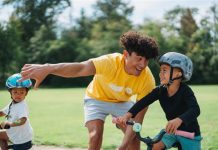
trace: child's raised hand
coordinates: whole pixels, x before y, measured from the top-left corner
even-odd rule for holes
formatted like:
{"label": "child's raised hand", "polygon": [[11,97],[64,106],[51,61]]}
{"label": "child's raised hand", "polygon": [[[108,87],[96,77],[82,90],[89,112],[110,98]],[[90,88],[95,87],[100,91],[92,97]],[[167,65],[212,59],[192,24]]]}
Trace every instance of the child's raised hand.
{"label": "child's raised hand", "polygon": [[182,120],[180,118],[176,118],[174,119],[169,121],[166,126],[166,129],[165,129],[168,134],[172,134],[176,132],[177,128],[182,124]]}

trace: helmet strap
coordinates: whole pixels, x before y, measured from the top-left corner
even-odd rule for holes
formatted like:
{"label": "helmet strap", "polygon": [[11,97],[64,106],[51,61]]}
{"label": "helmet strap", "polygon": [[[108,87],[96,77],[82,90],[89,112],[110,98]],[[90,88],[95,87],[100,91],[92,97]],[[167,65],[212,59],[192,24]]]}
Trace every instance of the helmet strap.
{"label": "helmet strap", "polygon": [[15,101],[12,97],[11,95],[12,102],[15,103],[19,103]]}
{"label": "helmet strap", "polygon": [[172,78],[173,74],[173,72],[174,68],[172,66],[170,69],[170,76],[169,81],[167,85],[168,86],[170,86],[173,82],[175,80],[182,79],[184,77],[182,75],[178,77]]}
{"label": "helmet strap", "polygon": [[176,80],[181,79],[184,77],[182,76],[178,76],[180,77],[173,78],[172,81]]}
{"label": "helmet strap", "polygon": [[168,86],[170,86],[173,82],[172,75],[173,77],[173,67],[170,66],[170,74],[169,81],[167,85]]}
{"label": "helmet strap", "polygon": [[[17,102],[12,98],[12,94],[11,96],[12,102],[15,103],[19,103]],[[10,94],[11,94],[11,93],[10,92]]]}

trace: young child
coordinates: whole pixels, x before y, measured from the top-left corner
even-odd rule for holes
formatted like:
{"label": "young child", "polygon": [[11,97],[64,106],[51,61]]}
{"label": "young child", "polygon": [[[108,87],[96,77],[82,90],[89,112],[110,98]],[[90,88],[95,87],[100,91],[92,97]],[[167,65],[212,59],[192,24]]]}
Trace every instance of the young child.
{"label": "young child", "polygon": [[[149,94],[140,100],[123,116],[117,118],[118,123],[125,126],[127,120],[134,117],[144,108],[148,106],[155,101],[158,100],[166,116],[168,122],[165,128],[167,133],[163,136],[162,140],[153,146],[153,149],[158,149],[160,150],[164,148],[168,149],[172,147],[174,143],[179,142],[183,150],[201,150],[201,139],[200,128],[198,123],[197,118],[200,114],[200,109],[195,96],[193,92],[189,86],[183,82],[190,80],[193,70],[193,65],[191,60],[186,56],[182,54],[174,52],[168,52],[159,58],[160,70],[159,76],[161,85],[157,87]],[[173,134],[177,131],[175,130],[179,130],[196,133],[194,139],[190,139],[180,136]]]}
{"label": "young child", "polygon": [[[14,74],[8,78],[6,82],[6,86],[11,96],[11,102],[4,108],[0,111],[0,117],[4,116],[6,117],[6,121],[5,121],[0,124],[2,129],[0,129],[0,146],[3,150],[7,150],[8,146],[7,142],[10,141],[12,142],[14,147],[13,148],[17,150],[26,150],[31,148],[32,146],[33,131],[28,117],[29,117],[28,107],[26,102],[25,99],[32,84],[31,80],[30,79],[22,81],[23,82],[18,82],[18,80],[22,78],[20,74]],[[3,129],[5,128],[10,128],[8,129]]]}

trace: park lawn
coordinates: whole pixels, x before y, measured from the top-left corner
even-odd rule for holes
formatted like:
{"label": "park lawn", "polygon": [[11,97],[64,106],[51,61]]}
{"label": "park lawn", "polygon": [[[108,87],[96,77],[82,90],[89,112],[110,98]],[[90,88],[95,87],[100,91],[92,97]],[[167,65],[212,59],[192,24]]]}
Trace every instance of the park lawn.
{"label": "park lawn", "polygon": [[[67,88],[63,89],[45,89],[31,90],[28,94],[27,99],[30,109],[30,115],[31,123],[34,129],[35,136],[34,141],[35,144],[52,145],[71,147],[87,147],[88,139],[87,129],[84,127],[83,106],[83,97],[85,92],[85,88]],[[208,85],[206,86],[191,86],[194,91],[199,103],[201,110],[201,114],[199,117],[199,121],[202,133],[203,138],[202,145],[202,149],[206,150],[207,149],[213,150],[218,149],[218,111],[217,113],[218,105],[218,93],[216,93],[218,90],[218,85]],[[142,135],[147,136],[152,136],[158,133],[161,128],[165,127],[166,122],[164,114],[160,107],[158,102],[156,102],[150,106],[148,111],[144,119]],[[105,132],[103,142],[103,150],[114,150],[118,146],[122,139],[122,135],[120,131],[111,123],[111,117],[108,117],[106,121],[105,128]],[[0,108],[4,107],[9,101],[10,94],[5,90],[0,90]],[[141,149],[145,150],[146,148],[143,144]],[[1,117],[1,122],[3,119]]]}

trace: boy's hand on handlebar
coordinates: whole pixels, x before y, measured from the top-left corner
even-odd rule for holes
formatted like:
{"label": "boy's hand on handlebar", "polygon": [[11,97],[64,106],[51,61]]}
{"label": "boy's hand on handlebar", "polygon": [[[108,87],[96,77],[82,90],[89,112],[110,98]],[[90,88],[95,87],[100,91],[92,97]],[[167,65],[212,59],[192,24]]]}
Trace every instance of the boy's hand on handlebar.
{"label": "boy's hand on handlebar", "polygon": [[127,113],[123,116],[121,116],[117,118],[117,124],[122,125],[120,126],[126,127],[126,123],[132,116],[132,114],[131,113]]}
{"label": "boy's hand on handlebar", "polygon": [[166,126],[166,129],[165,129],[168,134],[172,134],[176,132],[177,128],[182,124],[182,120],[180,118],[176,118],[174,119],[169,121]]}
{"label": "boy's hand on handlebar", "polygon": [[10,127],[12,123],[7,121],[5,121],[0,124],[0,125],[2,129],[5,129],[6,126],[9,126]]}

